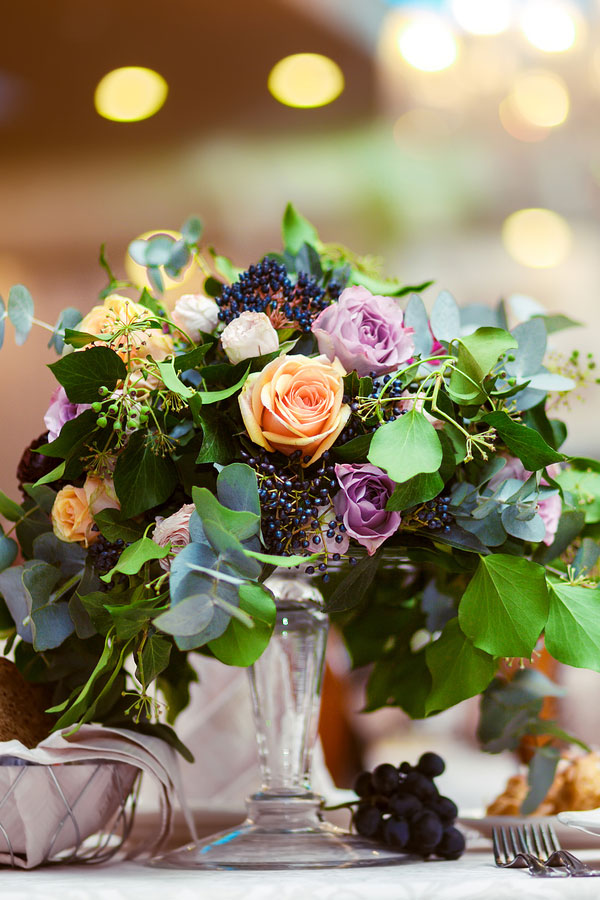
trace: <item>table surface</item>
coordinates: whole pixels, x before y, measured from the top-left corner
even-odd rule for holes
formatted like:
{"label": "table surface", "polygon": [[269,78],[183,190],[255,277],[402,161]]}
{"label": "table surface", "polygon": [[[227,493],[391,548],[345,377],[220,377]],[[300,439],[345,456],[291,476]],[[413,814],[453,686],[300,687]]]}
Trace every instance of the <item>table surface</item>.
{"label": "table surface", "polygon": [[[517,893],[525,889],[527,900],[577,898],[596,900],[600,897],[600,878],[570,878],[538,879],[530,877],[525,870],[499,870],[494,865],[490,850],[468,850],[459,861],[408,862],[404,865],[371,869],[303,871],[240,872],[152,870],[138,863],[122,862],[99,867],[67,866],[29,871],[1,870],[0,875],[0,897],[4,900],[160,900],[295,900],[447,900],[514,900]],[[600,865],[600,851],[582,851],[579,856]]]}

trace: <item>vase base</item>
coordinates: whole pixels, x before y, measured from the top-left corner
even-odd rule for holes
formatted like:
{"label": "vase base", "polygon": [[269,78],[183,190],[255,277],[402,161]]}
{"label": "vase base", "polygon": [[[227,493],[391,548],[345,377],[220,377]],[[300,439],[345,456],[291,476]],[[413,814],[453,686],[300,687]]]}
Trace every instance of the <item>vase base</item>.
{"label": "vase base", "polygon": [[184,869],[258,870],[338,868],[396,865],[410,861],[408,856],[387,849],[357,835],[353,835],[323,820],[320,810],[321,798],[310,795],[305,798],[282,798],[277,801],[254,797],[248,804],[249,817],[240,825],[155,858],[148,864],[154,867]]}

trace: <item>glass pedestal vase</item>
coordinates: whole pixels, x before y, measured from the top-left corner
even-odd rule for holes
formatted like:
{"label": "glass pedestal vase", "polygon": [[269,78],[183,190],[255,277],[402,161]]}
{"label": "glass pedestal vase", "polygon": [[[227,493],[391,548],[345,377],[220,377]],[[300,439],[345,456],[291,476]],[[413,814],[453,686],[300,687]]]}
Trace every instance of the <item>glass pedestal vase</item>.
{"label": "glass pedestal vase", "polygon": [[272,638],[265,652],[249,671],[262,777],[262,788],[247,800],[247,818],[239,826],[190,844],[152,860],[151,865],[166,868],[257,870],[393,865],[405,862],[406,857],[338,828],[324,819],[322,797],[312,792],[310,784],[312,752],[317,733],[328,621],[321,594],[309,581],[295,575],[274,575],[267,583],[277,600],[277,620]]}

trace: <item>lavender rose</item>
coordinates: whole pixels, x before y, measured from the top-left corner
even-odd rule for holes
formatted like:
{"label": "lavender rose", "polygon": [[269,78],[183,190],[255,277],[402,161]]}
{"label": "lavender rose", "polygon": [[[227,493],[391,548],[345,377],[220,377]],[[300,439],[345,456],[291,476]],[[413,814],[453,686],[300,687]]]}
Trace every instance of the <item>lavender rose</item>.
{"label": "lavender rose", "polygon": [[184,504],[178,511],[166,518],[156,517],[156,525],[151,539],[161,547],[171,544],[171,551],[169,555],[158,562],[164,570],[170,570],[172,558],[190,543],[189,523],[190,518],[195,509],[194,504]]}
{"label": "lavender rose", "polygon": [[337,356],[348,373],[355,369],[359,376],[365,376],[372,372],[379,376],[393,371],[414,355],[413,329],[405,327],[403,313],[395,299],[372,294],[363,286],[353,286],[344,290],[337,301],[322,311],[313,323],[312,330],[317,339],[320,352],[332,360]]}
{"label": "lavender rose", "polygon": [[348,534],[365,547],[370,555],[390,536],[397,531],[401,521],[400,513],[385,511],[386,504],[395,487],[395,483],[379,468],[370,464],[336,464],[335,471],[341,489],[334,497],[333,503],[336,514],[341,515]]}
{"label": "lavender rose", "polygon": [[50,405],[44,416],[44,422],[48,431],[48,442],[54,441],[59,435],[62,428],[65,423],[77,417],[84,411],[90,408],[90,404],[76,404],[71,402],[68,398],[64,388],[60,384],[54,391],[51,396]]}

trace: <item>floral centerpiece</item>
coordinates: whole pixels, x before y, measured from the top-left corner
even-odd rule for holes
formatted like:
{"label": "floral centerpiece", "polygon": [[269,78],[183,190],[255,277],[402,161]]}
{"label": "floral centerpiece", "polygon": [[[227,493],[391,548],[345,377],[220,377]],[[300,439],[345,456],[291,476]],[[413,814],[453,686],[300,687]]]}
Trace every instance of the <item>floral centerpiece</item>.
{"label": "floral centerpiece", "polygon": [[[484,694],[481,736],[489,750],[516,745],[526,731],[566,738],[555,723],[538,721],[542,697],[554,688],[523,676],[518,701],[503,705],[502,694],[515,698],[501,669],[505,660],[531,659],[542,638],[549,653],[561,662],[600,671],[596,538],[600,520],[600,462],[564,456],[565,425],[550,412],[565,395],[593,374],[573,356],[560,371],[546,357],[548,335],[577,323],[559,315],[538,315],[509,326],[505,306],[459,308],[448,292],[439,292],[429,315],[420,296],[430,283],[409,287],[378,277],[371,262],[320,240],[314,228],[289,205],[283,221],[284,251],[267,255],[244,271],[200,243],[201,223],[191,218],[177,240],[163,235],[131,244],[130,255],[147,270],[152,288],[132,295],[133,285],[116,279],[101,254],[109,282],[96,304],[81,313],[69,307],[49,331],[59,358],[49,366],[58,382],[44,419],[46,430],[26,451],[18,467],[23,502],[0,497],[0,513],[14,524],[0,538],[0,626],[24,676],[53,686],[56,729],[91,721],[134,723],[176,741],[168,726],[154,722],[164,702],[170,723],[186,704],[193,673],[187,654],[205,652],[230,665],[250,666],[268,647],[277,606],[264,581],[277,567],[316,576],[356,667],[372,663],[366,708],[397,705],[414,717],[430,716],[476,694]],[[190,264],[205,271],[204,293],[180,296],[171,310],[163,299],[163,274],[176,278]],[[12,287],[0,327],[8,317],[23,344],[34,321],[32,296],[20,285]],[[559,751],[545,746],[538,752],[555,761]],[[400,578],[393,564],[404,560]]]}

